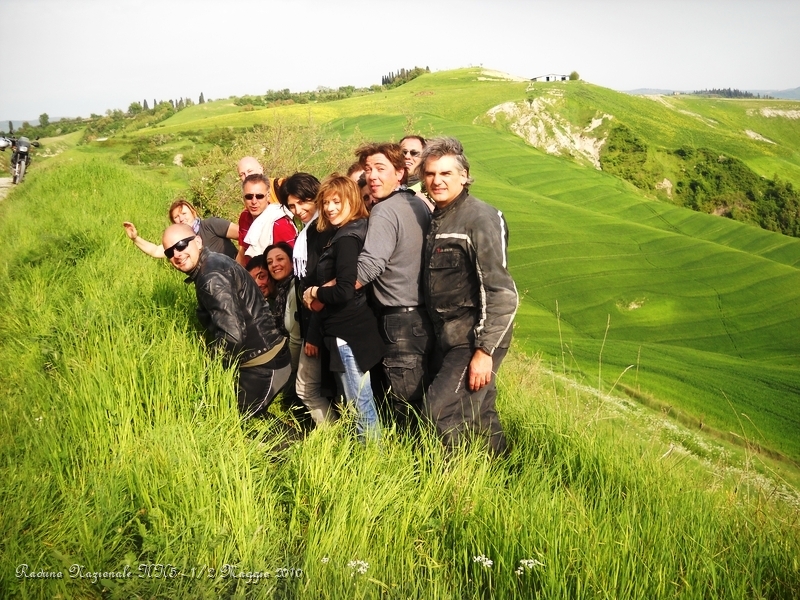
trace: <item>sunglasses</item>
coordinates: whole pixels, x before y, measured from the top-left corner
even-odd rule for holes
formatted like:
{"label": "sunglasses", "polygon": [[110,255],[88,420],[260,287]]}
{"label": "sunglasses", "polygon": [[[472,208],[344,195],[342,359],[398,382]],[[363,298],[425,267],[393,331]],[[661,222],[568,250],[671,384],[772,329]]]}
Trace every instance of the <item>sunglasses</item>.
{"label": "sunglasses", "polygon": [[421,152],[416,150],[402,150],[403,155],[409,155],[413,157],[417,157],[421,155]]}
{"label": "sunglasses", "polygon": [[172,246],[164,250],[164,254],[168,259],[172,259],[175,252],[183,252],[187,248],[189,244],[196,236],[192,236],[180,240]]}
{"label": "sunglasses", "polygon": [[266,195],[264,194],[259,194],[247,193],[249,194],[244,194],[244,199],[248,200],[252,200],[254,197],[258,200],[262,200],[264,199]]}

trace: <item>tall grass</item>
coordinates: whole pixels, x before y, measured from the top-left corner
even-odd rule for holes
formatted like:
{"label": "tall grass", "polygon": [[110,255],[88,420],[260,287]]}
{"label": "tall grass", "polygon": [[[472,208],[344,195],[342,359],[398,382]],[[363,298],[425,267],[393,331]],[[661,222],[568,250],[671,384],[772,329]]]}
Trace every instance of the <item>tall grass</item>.
{"label": "tall grass", "polygon": [[[194,316],[193,292],[173,269],[138,252],[120,232],[120,212],[142,212],[143,226],[155,227],[170,195],[122,168],[93,161],[35,173],[0,206],[0,380],[2,386],[0,444],[0,589],[7,598],[218,598],[794,598],[800,591],[798,507],[772,496],[745,478],[721,482],[717,472],[679,453],[666,454],[663,442],[597,397],[545,372],[537,359],[512,351],[501,371],[499,406],[512,448],[509,456],[491,463],[477,447],[447,457],[429,433],[414,441],[390,433],[381,445],[360,446],[344,424],[321,430],[283,452],[272,451],[271,432],[261,423],[241,423],[236,407],[232,374],[208,358]],[[29,570],[62,573],[62,579],[17,578],[15,572],[22,563]]]}

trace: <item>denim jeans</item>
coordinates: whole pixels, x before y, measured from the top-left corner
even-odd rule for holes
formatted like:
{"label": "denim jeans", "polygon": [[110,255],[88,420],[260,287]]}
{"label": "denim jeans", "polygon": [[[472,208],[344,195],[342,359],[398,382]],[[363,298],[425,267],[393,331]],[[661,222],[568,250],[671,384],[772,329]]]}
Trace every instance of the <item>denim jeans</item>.
{"label": "denim jeans", "polygon": [[372,391],[369,373],[364,373],[360,370],[350,347],[342,339],[337,339],[338,349],[341,360],[345,368],[344,372],[337,373],[347,405],[355,408],[357,423],[357,433],[361,440],[368,439],[377,440],[382,435],[376,406]]}

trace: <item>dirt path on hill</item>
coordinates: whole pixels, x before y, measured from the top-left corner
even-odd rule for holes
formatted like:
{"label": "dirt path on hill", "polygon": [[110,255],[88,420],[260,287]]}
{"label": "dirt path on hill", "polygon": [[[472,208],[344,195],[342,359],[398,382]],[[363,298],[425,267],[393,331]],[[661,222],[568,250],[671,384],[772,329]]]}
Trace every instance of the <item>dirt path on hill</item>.
{"label": "dirt path on hill", "polygon": [[12,178],[8,177],[0,178],[0,200],[4,199],[7,194],[9,193],[12,186]]}

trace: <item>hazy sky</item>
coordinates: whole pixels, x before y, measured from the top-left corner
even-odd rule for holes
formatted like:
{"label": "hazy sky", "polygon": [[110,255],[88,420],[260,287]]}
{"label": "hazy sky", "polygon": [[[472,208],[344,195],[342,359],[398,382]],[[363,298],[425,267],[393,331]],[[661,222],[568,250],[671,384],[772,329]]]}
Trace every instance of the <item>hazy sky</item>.
{"label": "hazy sky", "polygon": [[367,85],[379,83],[382,75],[402,67],[429,66],[433,71],[478,65],[526,77],[577,70],[588,82],[623,91],[643,87],[688,90],[718,87],[773,90],[800,87],[800,0],[425,0],[373,1],[353,0],[0,0],[3,48],[2,73],[0,77],[0,120],[35,119],[45,111],[51,118],[105,113],[106,108],[126,109],[132,101],[189,97],[196,101],[202,91],[206,98],[265,93],[268,89],[311,90],[318,86]]}

